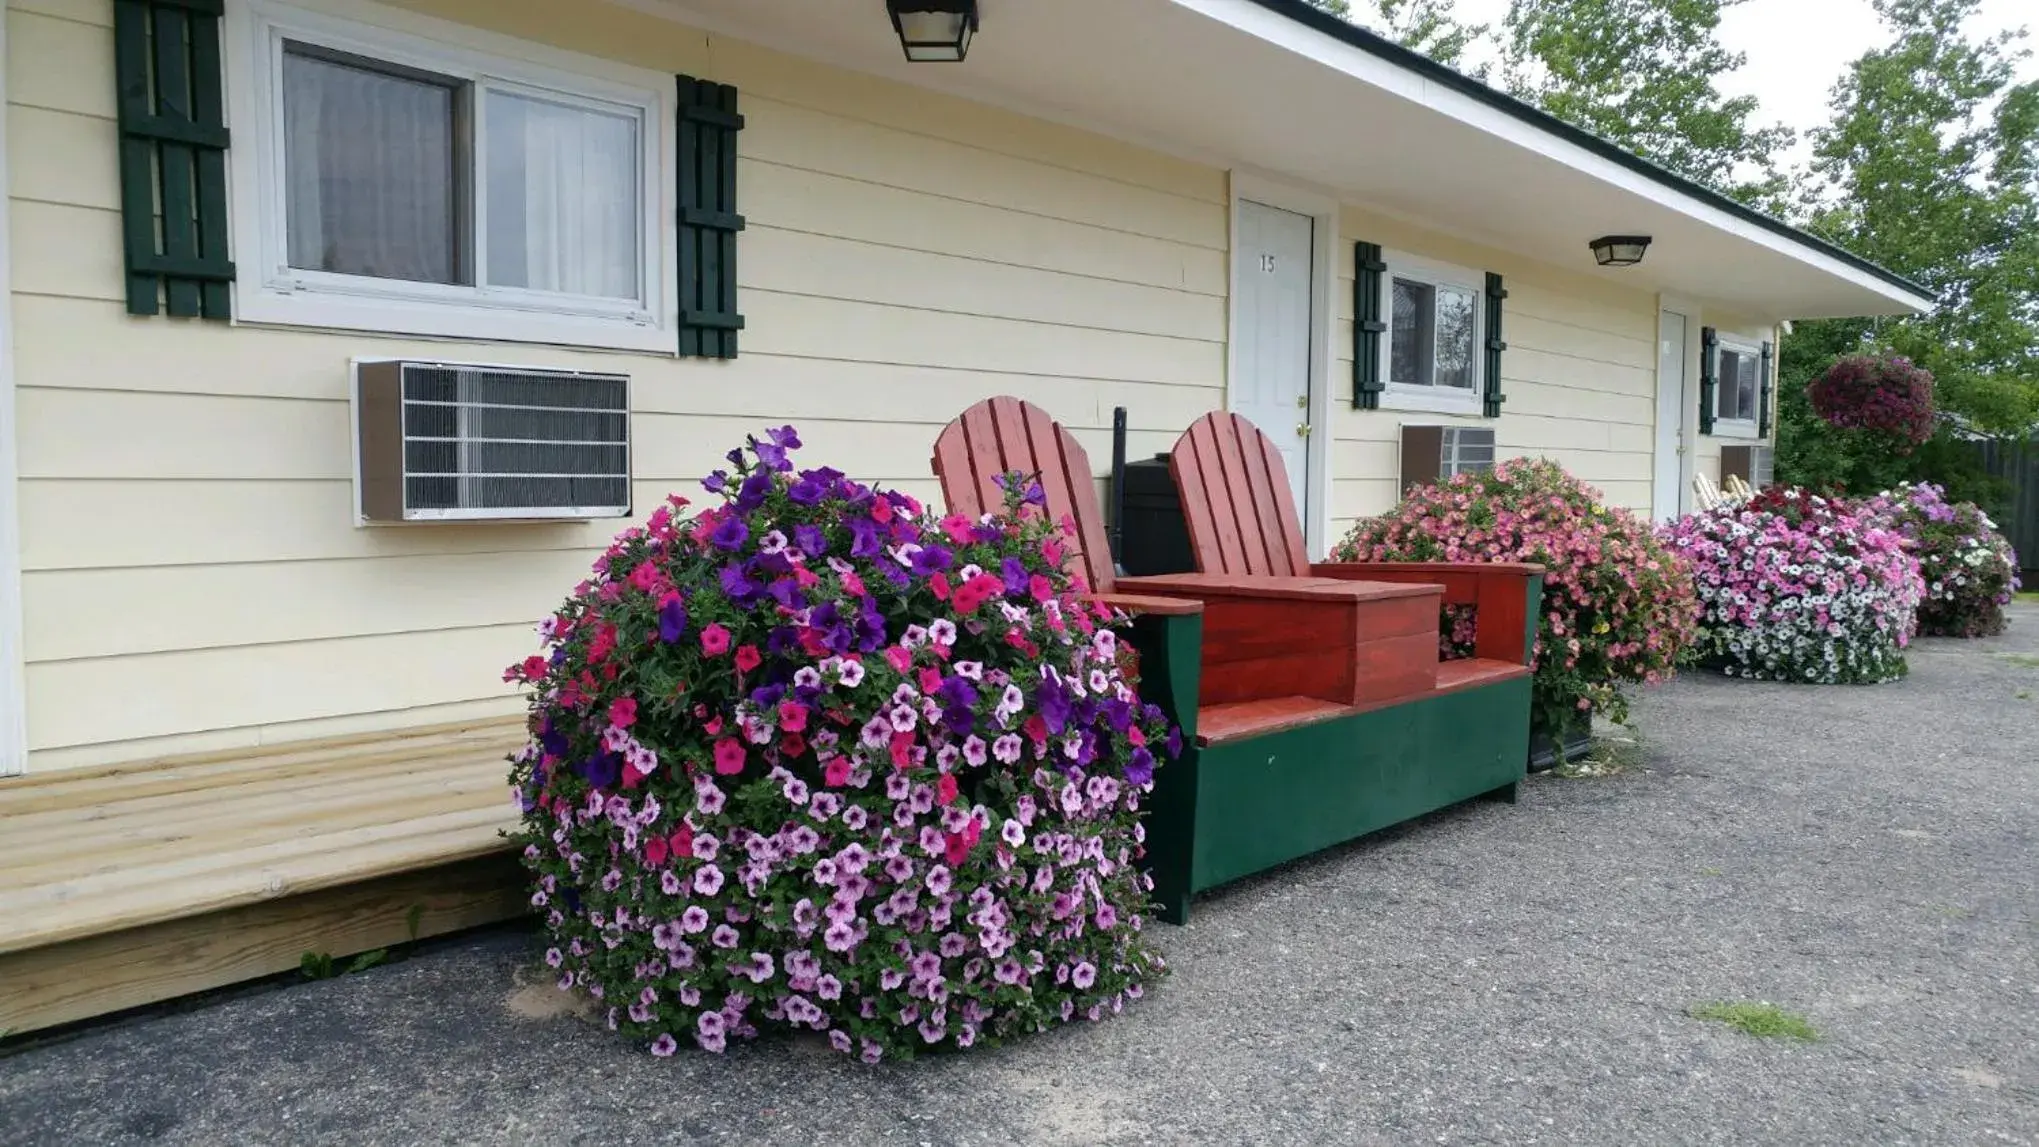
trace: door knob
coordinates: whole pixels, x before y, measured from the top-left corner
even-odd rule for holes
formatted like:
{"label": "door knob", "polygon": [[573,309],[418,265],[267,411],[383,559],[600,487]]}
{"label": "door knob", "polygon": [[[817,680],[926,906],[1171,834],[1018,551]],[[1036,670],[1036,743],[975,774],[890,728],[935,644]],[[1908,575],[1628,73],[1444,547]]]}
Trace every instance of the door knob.
{"label": "door knob", "polygon": [[1297,423],[1296,432],[1299,437],[1307,438],[1311,431],[1311,426],[1308,422]]}

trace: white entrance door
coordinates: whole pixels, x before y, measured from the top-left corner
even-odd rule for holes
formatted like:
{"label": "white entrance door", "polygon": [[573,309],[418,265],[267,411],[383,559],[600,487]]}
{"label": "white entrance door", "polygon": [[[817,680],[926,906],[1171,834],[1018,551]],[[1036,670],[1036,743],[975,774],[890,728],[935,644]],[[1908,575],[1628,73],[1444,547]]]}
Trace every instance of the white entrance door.
{"label": "white entrance door", "polygon": [[1281,449],[1298,512],[1308,521],[1309,394],[1311,373],[1314,219],[1243,199],[1238,204],[1238,240],[1234,278],[1238,292],[1234,311],[1236,376],[1229,381],[1229,408],[1256,424]]}
{"label": "white entrance door", "polygon": [[1689,322],[1686,315],[1668,310],[1661,312],[1659,328],[1660,348],[1654,457],[1653,514],[1660,521],[1675,518],[1691,507],[1691,492],[1684,478],[1688,420],[1692,417],[1695,400],[1689,393],[1687,342]]}

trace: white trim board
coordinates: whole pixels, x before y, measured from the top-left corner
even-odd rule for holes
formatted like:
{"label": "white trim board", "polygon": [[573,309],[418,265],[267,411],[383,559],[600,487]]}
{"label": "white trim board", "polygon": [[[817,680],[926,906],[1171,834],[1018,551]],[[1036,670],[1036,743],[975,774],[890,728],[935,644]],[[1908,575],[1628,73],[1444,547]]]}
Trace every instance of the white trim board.
{"label": "white trim board", "polygon": [[7,55],[4,7],[0,7],[0,776],[26,772],[27,755],[24,637],[19,528],[17,449],[19,432],[16,414],[13,338],[6,123]]}
{"label": "white trim board", "polygon": [[1232,409],[1232,380],[1238,376],[1237,304],[1240,296],[1237,259],[1240,201],[1248,200],[1313,218],[1313,251],[1309,415],[1313,433],[1307,444],[1305,484],[1308,494],[1303,523],[1307,553],[1316,561],[1330,548],[1330,507],[1332,488],[1330,463],[1332,418],[1330,366],[1335,361],[1332,292],[1336,279],[1340,204],[1334,197],[1265,177],[1237,167],[1229,172],[1227,276],[1226,409]]}
{"label": "white trim board", "polygon": [[1708,226],[1802,263],[1903,306],[1920,311],[1932,310],[1936,303],[1858,269],[1829,254],[1738,217],[1523,120],[1256,3],[1233,0],[1169,0],[1174,3],[1252,37],[1396,95],[1462,123]]}

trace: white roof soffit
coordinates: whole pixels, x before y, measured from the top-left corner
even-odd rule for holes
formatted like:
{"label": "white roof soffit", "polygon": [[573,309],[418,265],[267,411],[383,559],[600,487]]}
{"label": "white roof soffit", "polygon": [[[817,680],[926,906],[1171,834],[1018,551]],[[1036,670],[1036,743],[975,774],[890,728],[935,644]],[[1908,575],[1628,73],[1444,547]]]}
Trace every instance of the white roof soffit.
{"label": "white roof soffit", "polygon": [[[963,64],[906,64],[880,0],[620,0],[700,27],[839,66],[984,101],[1227,167],[1238,166],[1310,185],[1354,205],[1608,281],[1719,305],[1750,321],[1908,313],[1933,306],[1923,287],[1662,171],[1462,77],[1292,0],[979,0],[983,23]],[[1597,268],[1587,244],[1598,235],[1633,233],[1654,237],[1645,262],[1631,268]]]}

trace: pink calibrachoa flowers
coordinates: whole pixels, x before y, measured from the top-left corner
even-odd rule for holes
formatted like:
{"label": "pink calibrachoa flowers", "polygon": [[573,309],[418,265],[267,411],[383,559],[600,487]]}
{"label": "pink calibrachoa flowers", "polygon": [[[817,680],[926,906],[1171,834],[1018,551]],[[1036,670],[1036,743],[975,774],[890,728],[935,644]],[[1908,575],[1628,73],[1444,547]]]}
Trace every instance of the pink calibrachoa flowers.
{"label": "pink calibrachoa flowers", "polygon": [[[1535,654],[1535,726],[1540,737],[1555,737],[1581,715],[1596,712],[1620,721],[1627,715],[1623,684],[1657,681],[1669,675],[1692,635],[1697,609],[1690,574],[1645,523],[1623,510],[1605,506],[1599,493],[1545,458],[1504,461],[1489,473],[1463,473],[1442,484],[1414,489],[1390,514],[1360,522],[1334,550],[1334,561],[1533,562],[1545,566],[1542,615]],[[1441,630],[1448,649],[1463,656],[1471,640],[1469,611],[1447,607]]]}
{"label": "pink calibrachoa flowers", "polygon": [[1900,535],[1867,509],[1795,489],[1771,488],[1745,503],[1687,515],[1668,526],[1670,542],[1691,561],[1703,610],[1697,659],[1731,676],[1804,683],[1874,683],[1902,677],[1907,671],[1904,651],[1913,632],[1924,585]]}
{"label": "pink calibrachoa flowers", "polygon": [[1904,537],[1909,551],[1918,560],[1927,591],[1918,611],[1919,631],[1929,635],[1973,637],[2002,633],[2006,626],[2004,609],[2019,587],[2016,556],[2010,544],[1980,507],[1970,502],[1948,503],[1943,488],[1929,483],[1903,483],[1868,501],[1866,509]]}
{"label": "pink calibrachoa flowers", "polygon": [[1806,387],[1813,410],[1836,428],[1865,430],[1884,435],[1897,453],[1907,454],[1933,436],[1935,415],[1934,379],[1931,373],[1903,356],[1850,355],[1842,357]]}
{"label": "pink calibrachoa flowers", "polygon": [[793,471],[790,426],[729,455],[732,467],[704,482],[723,502],[684,520],[679,497],[618,538],[560,610],[539,627],[549,650],[508,670],[533,688],[529,744],[512,760],[530,868],[560,984],[600,1000],[611,1025],[668,1056],[685,1040],[714,1051],[769,1026],[824,1032],[834,1049],[870,1061],[936,1047],[962,1047],[1121,1011],[1163,968],[1140,934],[1150,883],[1137,866],[1145,834],[1136,815],[1161,760],[1180,751],[1179,735],[1138,699],[1116,620],[1082,599],[1064,568],[1066,537],[1039,512],[1039,486],[1013,487],[1006,515],[936,520],[908,495],[865,487],[828,468]]}

